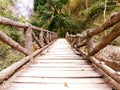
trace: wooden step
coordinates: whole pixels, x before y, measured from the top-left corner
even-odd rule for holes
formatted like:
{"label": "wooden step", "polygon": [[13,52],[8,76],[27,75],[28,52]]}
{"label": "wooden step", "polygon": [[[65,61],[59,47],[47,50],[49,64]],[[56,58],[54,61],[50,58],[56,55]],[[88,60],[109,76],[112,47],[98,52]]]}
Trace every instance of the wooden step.
{"label": "wooden step", "polygon": [[19,76],[26,77],[31,77],[46,78],[50,78],[52,77],[55,78],[53,77],[57,78],[55,77],[62,78],[97,78],[102,77],[100,74],[94,71],[37,71],[37,72],[34,70],[26,70],[19,75]]}
{"label": "wooden step", "polygon": [[34,67],[28,67],[27,71],[28,70],[32,70],[39,71],[92,71],[97,69],[95,68],[87,68],[83,67],[79,68],[63,68],[55,67],[57,68],[52,68],[48,67],[50,68],[40,67],[42,68]]}
{"label": "wooden step", "polygon": [[88,61],[86,60],[41,60],[35,59],[34,61],[37,63],[74,63],[85,64],[83,63],[87,64],[86,63],[88,64]]}
{"label": "wooden step", "polygon": [[[103,84],[41,84],[27,83],[12,83],[11,88],[10,86],[9,90],[112,90],[111,87],[107,86],[109,85]],[[7,90],[9,89],[4,89]]]}
{"label": "wooden step", "polygon": [[101,78],[43,78],[29,77],[18,77],[12,82],[17,83],[31,83],[46,84],[64,84],[66,82],[68,84],[91,84],[91,82],[95,84],[102,84],[107,83]]}
{"label": "wooden step", "polygon": [[94,67],[91,65],[85,65],[71,64],[43,64],[37,63],[39,64],[35,64],[28,66],[31,67],[35,67],[42,68],[40,67],[52,68],[50,67],[57,68],[57,67],[64,68],[85,68],[83,67],[88,68]]}

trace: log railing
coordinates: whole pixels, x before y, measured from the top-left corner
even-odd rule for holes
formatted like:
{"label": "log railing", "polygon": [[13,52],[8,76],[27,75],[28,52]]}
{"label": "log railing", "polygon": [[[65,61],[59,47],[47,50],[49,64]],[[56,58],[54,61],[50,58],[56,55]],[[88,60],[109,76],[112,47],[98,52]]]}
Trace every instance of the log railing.
{"label": "log railing", "polygon": [[[25,45],[24,47],[19,44],[19,43],[15,41],[5,33],[0,30],[0,41],[2,41],[13,48],[13,49],[17,50],[26,55],[26,57],[19,61],[7,68],[0,72],[0,82],[1,82],[9,77],[19,68],[27,62],[34,58],[35,56],[39,54],[45,49],[53,42],[57,39],[57,34],[54,32],[49,31],[42,28],[37,27],[27,23],[27,24],[16,21],[6,18],[0,17],[0,25],[9,26],[20,28],[23,28],[21,29],[17,29],[20,30],[24,30],[23,33],[24,31]],[[39,49],[34,52],[32,50],[32,46],[33,42],[37,42],[36,43],[39,47]],[[37,31],[39,35],[37,37],[33,31]]]}
{"label": "log railing", "polygon": [[[96,59],[94,56],[96,54],[101,50],[108,45],[115,39],[120,36],[120,12],[112,16],[111,17],[111,18],[100,26],[92,30],[90,29],[86,30],[86,35],[78,34],[74,35],[67,33],[66,36],[67,39],[72,46],[84,56],[84,58],[86,58],[92,62],[97,68],[99,68],[100,71],[107,77],[108,81],[109,82],[113,84],[116,89],[117,87],[117,90],[120,90],[120,76],[119,72],[116,71],[112,69],[108,66],[102,61],[102,62]],[[94,35],[97,35],[111,27],[114,26],[113,30],[110,33],[103,37],[103,38],[100,42],[96,44],[94,39],[93,38]],[[85,47],[85,52],[82,50],[81,52],[81,48],[84,47]]]}

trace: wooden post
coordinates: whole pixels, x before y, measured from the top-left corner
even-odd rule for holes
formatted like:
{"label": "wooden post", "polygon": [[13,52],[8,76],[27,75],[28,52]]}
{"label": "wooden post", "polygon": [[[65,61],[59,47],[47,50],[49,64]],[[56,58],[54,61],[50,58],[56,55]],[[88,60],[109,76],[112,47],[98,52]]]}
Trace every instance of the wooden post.
{"label": "wooden post", "polygon": [[94,48],[94,39],[93,38],[89,38],[87,41],[87,46],[88,56],[90,53]]}
{"label": "wooden post", "polygon": [[69,33],[67,31],[66,35],[66,39],[68,39]]}
{"label": "wooden post", "polygon": [[73,48],[77,43],[77,41],[78,39],[76,35],[74,35],[73,38],[73,44],[72,42]]}
{"label": "wooden post", "polygon": [[51,34],[53,33],[49,32],[49,40],[51,44],[52,38],[51,37],[52,35]]}
{"label": "wooden post", "polygon": [[51,39],[53,42],[54,38],[54,33],[51,33]]}
{"label": "wooden post", "polygon": [[30,53],[31,55],[32,51],[32,29],[30,25],[25,31],[25,47]]}
{"label": "wooden post", "polygon": [[78,34],[76,34],[76,39],[77,43],[76,41],[76,46],[77,48],[80,44],[80,37],[79,39]]}
{"label": "wooden post", "polygon": [[48,45],[49,44],[46,36],[48,36],[44,34],[43,37],[46,45]]}
{"label": "wooden post", "polygon": [[59,38],[57,37],[57,33],[53,33],[55,34],[55,39]]}
{"label": "wooden post", "polygon": [[49,45],[49,32],[47,30],[46,36],[47,42]]}
{"label": "wooden post", "polygon": [[43,36],[43,32],[42,30],[39,34],[39,38],[42,48],[44,45],[44,41]]}
{"label": "wooden post", "polygon": [[94,41],[92,37],[90,36],[89,35],[90,31],[91,32],[90,28],[87,32],[87,37],[88,35],[87,42],[87,46],[88,56],[89,54],[93,49],[94,47]]}

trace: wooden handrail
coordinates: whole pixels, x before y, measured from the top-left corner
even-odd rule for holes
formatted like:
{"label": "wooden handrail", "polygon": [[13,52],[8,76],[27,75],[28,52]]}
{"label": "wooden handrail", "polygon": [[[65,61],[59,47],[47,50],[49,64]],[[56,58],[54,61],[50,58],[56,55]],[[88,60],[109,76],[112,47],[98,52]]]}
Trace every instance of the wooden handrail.
{"label": "wooden handrail", "polygon": [[[118,76],[116,71],[112,69],[109,69],[110,67],[104,64],[105,65],[101,65],[101,62],[96,59],[95,59],[94,55],[98,53],[101,50],[108,45],[115,39],[120,36],[120,12],[116,14],[110,17],[111,18],[100,26],[92,30],[89,30],[89,28],[86,32],[86,35],[76,34],[77,35],[72,35],[67,33],[66,36],[66,37],[68,41],[71,45],[73,47],[78,51],[86,58],[93,63],[93,65],[97,67],[97,69],[98,67],[101,72],[102,70],[102,73],[107,74],[105,75],[108,80],[112,80],[110,82],[118,89],[116,90],[120,90],[120,87],[118,86],[120,82],[120,77]],[[115,26],[112,31],[105,36],[103,38],[100,43],[95,44],[95,39],[94,41],[93,36],[99,34],[104,31],[113,26],[114,24]],[[82,47],[85,46],[87,51],[88,52],[81,51],[80,47],[81,48]]]}
{"label": "wooden handrail", "polygon": [[[57,34],[54,32],[49,31],[42,28],[37,27],[32,25],[28,23],[23,23],[9,19],[8,18],[0,17],[0,25],[9,26],[21,28],[24,28],[19,30],[24,30],[25,43],[25,47],[21,46],[18,42],[15,41],[10,37],[6,34],[0,30],[0,41],[2,41],[13,48],[14,49],[19,51],[26,55],[26,57],[19,61],[13,64],[9,67],[5,69],[0,72],[0,83],[4,81],[4,80],[9,78],[13,73],[26,63],[33,59],[33,58],[39,54],[53,43],[57,38]],[[32,44],[34,43],[35,41],[37,45],[38,43],[39,49],[33,52],[32,49]],[[35,30],[37,31],[39,36],[36,36],[34,32],[32,31]],[[34,39],[34,42],[33,41]]]}
{"label": "wooden handrail", "polygon": [[102,39],[100,43],[90,52],[89,53],[89,54],[87,55],[92,56],[98,52],[102,49],[109,44],[115,39],[119,36],[120,36],[120,23],[118,23],[114,29],[106,36]]}
{"label": "wooden handrail", "polygon": [[[33,38],[34,40],[38,45],[40,48],[44,47],[44,45],[47,45],[57,38],[57,34],[54,32],[49,31],[42,28],[37,27],[32,25],[28,23],[24,23],[12,20],[7,18],[1,17],[0,18],[0,25],[11,26],[15,27],[24,28],[19,30],[24,30],[25,42],[25,48],[23,47],[8,36],[4,33],[1,31],[0,32],[0,40],[7,44],[13,48],[25,54],[26,55],[32,54],[32,42]],[[33,33],[33,29],[34,30],[38,31],[39,35],[40,35],[39,38],[35,36],[35,34]],[[46,35],[43,34],[47,33],[46,34]],[[43,43],[47,42],[46,43],[46,44]]]}
{"label": "wooden handrail", "polygon": [[6,34],[1,31],[0,32],[0,40],[9,45],[13,48],[16,49],[21,52],[25,54],[25,55],[29,55],[30,54],[28,50],[24,48],[12,39],[6,35]]}
{"label": "wooden handrail", "polygon": [[[91,49],[88,54],[88,56],[93,56],[107,45],[111,43],[113,40],[119,36],[119,30],[120,32],[119,28],[120,16],[120,12],[110,17],[110,19],[109,19],[104,23],[100,26],[94,29],[95,30],[90,30],[88,29],[86,33],[88,34],[84,35],[79,34],[73,35],[71,35],[67,34],[67,37],[68,41],[73,45],[71,46],[75,46],[75,44],[77,48],[79,48],[88,44],[91,43],[91,40],[88,39],[90,39],[95,35],[99,34],[100,33],[114,25],[116,25],[116,26],[112,31],[112,32],[103,38],[102,42],[99,43],[96,47]],[[80,43],[76,45],[76,42],[78,42],[77,38],[78,39],[79,38],[83,40],[81,43]],[[90,48],[89,46],[88,48]]]}

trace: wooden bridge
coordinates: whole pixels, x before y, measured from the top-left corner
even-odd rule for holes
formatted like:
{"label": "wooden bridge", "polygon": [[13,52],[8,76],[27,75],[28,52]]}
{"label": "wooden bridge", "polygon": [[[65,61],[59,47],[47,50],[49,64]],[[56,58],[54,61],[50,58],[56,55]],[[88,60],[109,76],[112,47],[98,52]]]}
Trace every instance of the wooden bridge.
{"label": "wooden bridge", "polygon": [[[52,89],[54,90],[58,89],[59,90],[68,90],[66,89],[75,90],[77,89],[82,90],[120,90],[120,76],[119,71],[116,71],[111,68],[104,63],[106,62],[102,62],[95,58],[94,55],[106,46],[116,38],[120,35],[120,13],[118,13],[100,26],[96,28],[93,30],[87,30],[86,35],[76,34],[77,35],[66,34],[66,40],[65,38],[59,39],[57,39],[57,34],[53,32],[45,30],[41,28],[36,27],[29,24],[26,24],[15,21],[5,18],[0,17],[0,24],[5,25],[9,25],[14,27],[23,28],[17,30],[22,30],[24,31],[25,39],[25,47],[22,46],[16,42],[7,35],[4,32],[0,31],[0,40],[12,47],[12,48],[17,50],[25,54],[27,56],[26,57],[0,72],[0,80],[1,84],[0,86],[0,90],[40,90],[38,89],[48,90]],[[104,37],[102,41],[97,44],[94,43],[93,36],[96,35],[113,26],[114,25],[115,25],[113,30],[107,35]],[[32,52],[32,42],[36,42],[39,47],[39,49],[34,52]],[[85,46],[87,51],[81,51],[81,47]],[[33,30],[37,31],[39,35],[36,36]]]}
{"label": "wooden bridge", "polygon": [[7,86],[7,88],[2,90],[40,90],[38,89],[45,90],[68,90],[66,89],[74,90],[78,89],[83,90],[89,90],[87,89],[94,90],[111,90],[111,88],[103,78],[103,76],[97,71],[95,67],[90,64],[87,60],[84,60],[82,56],[77,55],[72,51],[71,47],[68,42],[64,39],[58,39],[55,43],[46,50],[45,55],[40,55],[34,59],[34,62],[30,63],[24,68],[17,73],[18,74],[9,81],[10,82],[10,86]]}

